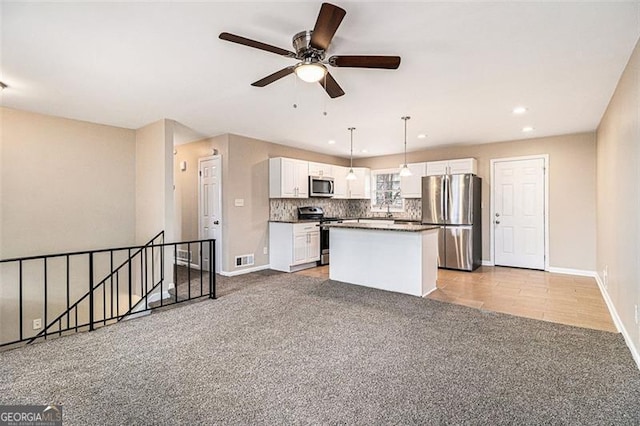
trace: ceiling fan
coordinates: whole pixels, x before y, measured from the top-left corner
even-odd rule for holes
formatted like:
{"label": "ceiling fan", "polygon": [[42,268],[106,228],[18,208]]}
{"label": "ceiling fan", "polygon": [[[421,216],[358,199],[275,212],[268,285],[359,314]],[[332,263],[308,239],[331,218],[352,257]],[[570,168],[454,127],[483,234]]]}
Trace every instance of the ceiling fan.
{"label": "ceiling fan", "polygon": [[276,72],[253,83],[252,86],[264,87],[294,72],[303,81],[314,83],[318,81],[332,99],[341,96],[345,93],[328,71],[326,65],[337,67],[397,69],[402,59],[398,56],[340,55],[332,56],[325,60],[325,56],[333,37],[346,13],[344,9],[328,3],[323,3],[313,30],[300,32],[293,36],[293,45],[295,53],[291,51],[236,35],[224,32],[219,35],[220,39],[248,46],[298,60],[296,65],[289,66]]}

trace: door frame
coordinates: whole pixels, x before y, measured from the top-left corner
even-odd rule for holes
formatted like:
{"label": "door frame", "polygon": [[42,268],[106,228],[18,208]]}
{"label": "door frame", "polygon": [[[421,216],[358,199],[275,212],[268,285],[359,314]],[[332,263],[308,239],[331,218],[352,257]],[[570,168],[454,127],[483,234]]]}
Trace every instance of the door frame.
{"label": "door frame", "polygon": [[[201,212],[202,212],[202,200],[201,169],[202,162],[212,160],[219,160],[220,166],[218,170],[220,171],[218,182],[219,182],[218,199],[220,208],[219,219],[221,223],[219,230],[219,244],[216,248],[216,273],[219,273],[223,270],[222,265],[224,258],[222,249],[223,245],[223,236],[224,236],[222,224],[223,217],[222,192],[222,155],[214,155],[205,157],[198,158],[198,228],[198,239],[202,240],[203,238],[202,226],[203,220]],[[203,269],[202,254],[200,254],[199,263],[200,269]]]}
{"label": "door frame", "polygon": [[549,154],[539,154],[535,155],[490,159],[490,216],[489,220],[490,230],[490,265],[495,266],[495,234],[493,221],[495,213],[495,190],[494,186],[495,180],[494,172],[495,168],[495,163],[501,162],[539,159],[543,159],[544,193],[544,270],[549,271],[549,180]]}

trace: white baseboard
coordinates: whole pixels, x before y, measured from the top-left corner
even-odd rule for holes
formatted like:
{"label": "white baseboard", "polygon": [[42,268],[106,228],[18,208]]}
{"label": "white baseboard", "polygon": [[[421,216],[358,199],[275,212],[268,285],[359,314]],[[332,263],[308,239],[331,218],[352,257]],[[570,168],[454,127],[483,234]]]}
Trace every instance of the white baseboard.
{"label": "white baseboard", "polygon": [[[200,270],[200,266],[197,264],[193,263],[189,263],[189,267],[192,269]],[[178,260],[176,264],[180,266],[184,266],[186,267],[188,265],[186,261],[182,260]]]}
{"label": "white baseboard", "polygon": [[223,276],[227,276],[228,277],[241,275],[253,272],[262,271],[260,270],[270,269],[270,265],[266,264],[268,265],[262,265],[244,269],[228,272],[230,271],[220,271],[219,274]]}
{"label": "white baseboard", "polygon": [[547,270],[548,272],[555,273],[580,276],[596,277],[596,273],[595,271],[566,268],[554,267],[550,266]]}
{"label": "white baseboard", "polygon": [[482,260],[481,263],[482,266],[494,266],[494,265],[493,261],[487,260]]}
{"label": "white baseboard", "polygon": [[621,320],[609,295],[604,286],[603,282],[598,274],[594,272],[594,277],[596,281],[607,306],[614,322],[619,332],[622,334],[626,344],[630,351],[639,370],[640,368],[640,353],[634,344],[632,339]]}

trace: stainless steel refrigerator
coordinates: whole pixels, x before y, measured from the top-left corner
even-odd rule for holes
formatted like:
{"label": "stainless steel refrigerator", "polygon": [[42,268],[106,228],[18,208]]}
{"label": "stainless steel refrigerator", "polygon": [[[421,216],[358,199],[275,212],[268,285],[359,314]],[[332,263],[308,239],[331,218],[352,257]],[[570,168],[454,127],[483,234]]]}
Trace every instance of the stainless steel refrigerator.
{"label": "stainless steel refrigerator", "polygon": [[439,236],[439,252],[438,261],[439,267],[443,268],[472,271],[481,265],[482,238],[481,219],[481,178],[471,174],[427,176],[422,178],[422,224],[440,225]]}

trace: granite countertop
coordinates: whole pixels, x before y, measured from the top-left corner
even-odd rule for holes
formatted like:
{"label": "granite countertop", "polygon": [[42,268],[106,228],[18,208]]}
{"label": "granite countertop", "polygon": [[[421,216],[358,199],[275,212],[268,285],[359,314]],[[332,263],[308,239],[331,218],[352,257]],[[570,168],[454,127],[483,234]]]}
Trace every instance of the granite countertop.
{"label": "granite countertop", "polygon": [[419,232],[431,230],[440,228],[437,226],[432,225],[412,224],[379,223],[332,223],[323,225],[324,227],[333,228],[344,228],[355,229],[376,230],[399,231],[410,232]]}
{"label": "granite countertop", "polygon": [[[344,221],[351,220],[372,220],[396,222],[400,222],[412,224],[420,224],[422,221],[415,219],[406,219],[394,217],[390,218],[384,217],[343,217],[339,219]],[[269,222],[278,223],[299,223],[318,222],[321,220],[315,219],[295,219],[287,220],[281,219],[283,220],[269,220]]]}
{"label": "granite countertop", "polygon": [[407,219],[399,217],[384,217],[366,216],[368,217],[363,217],[345,218],[342,220],[366,220],[389,221],[402,222],[417,223],[421,223],[421,220],[417,219]]}
{"label": "granite countertop", "polygon": [[274,223],[316,223],[321,221],[317,219],[294,219],[292,220],[269,220],[269,222]]}

